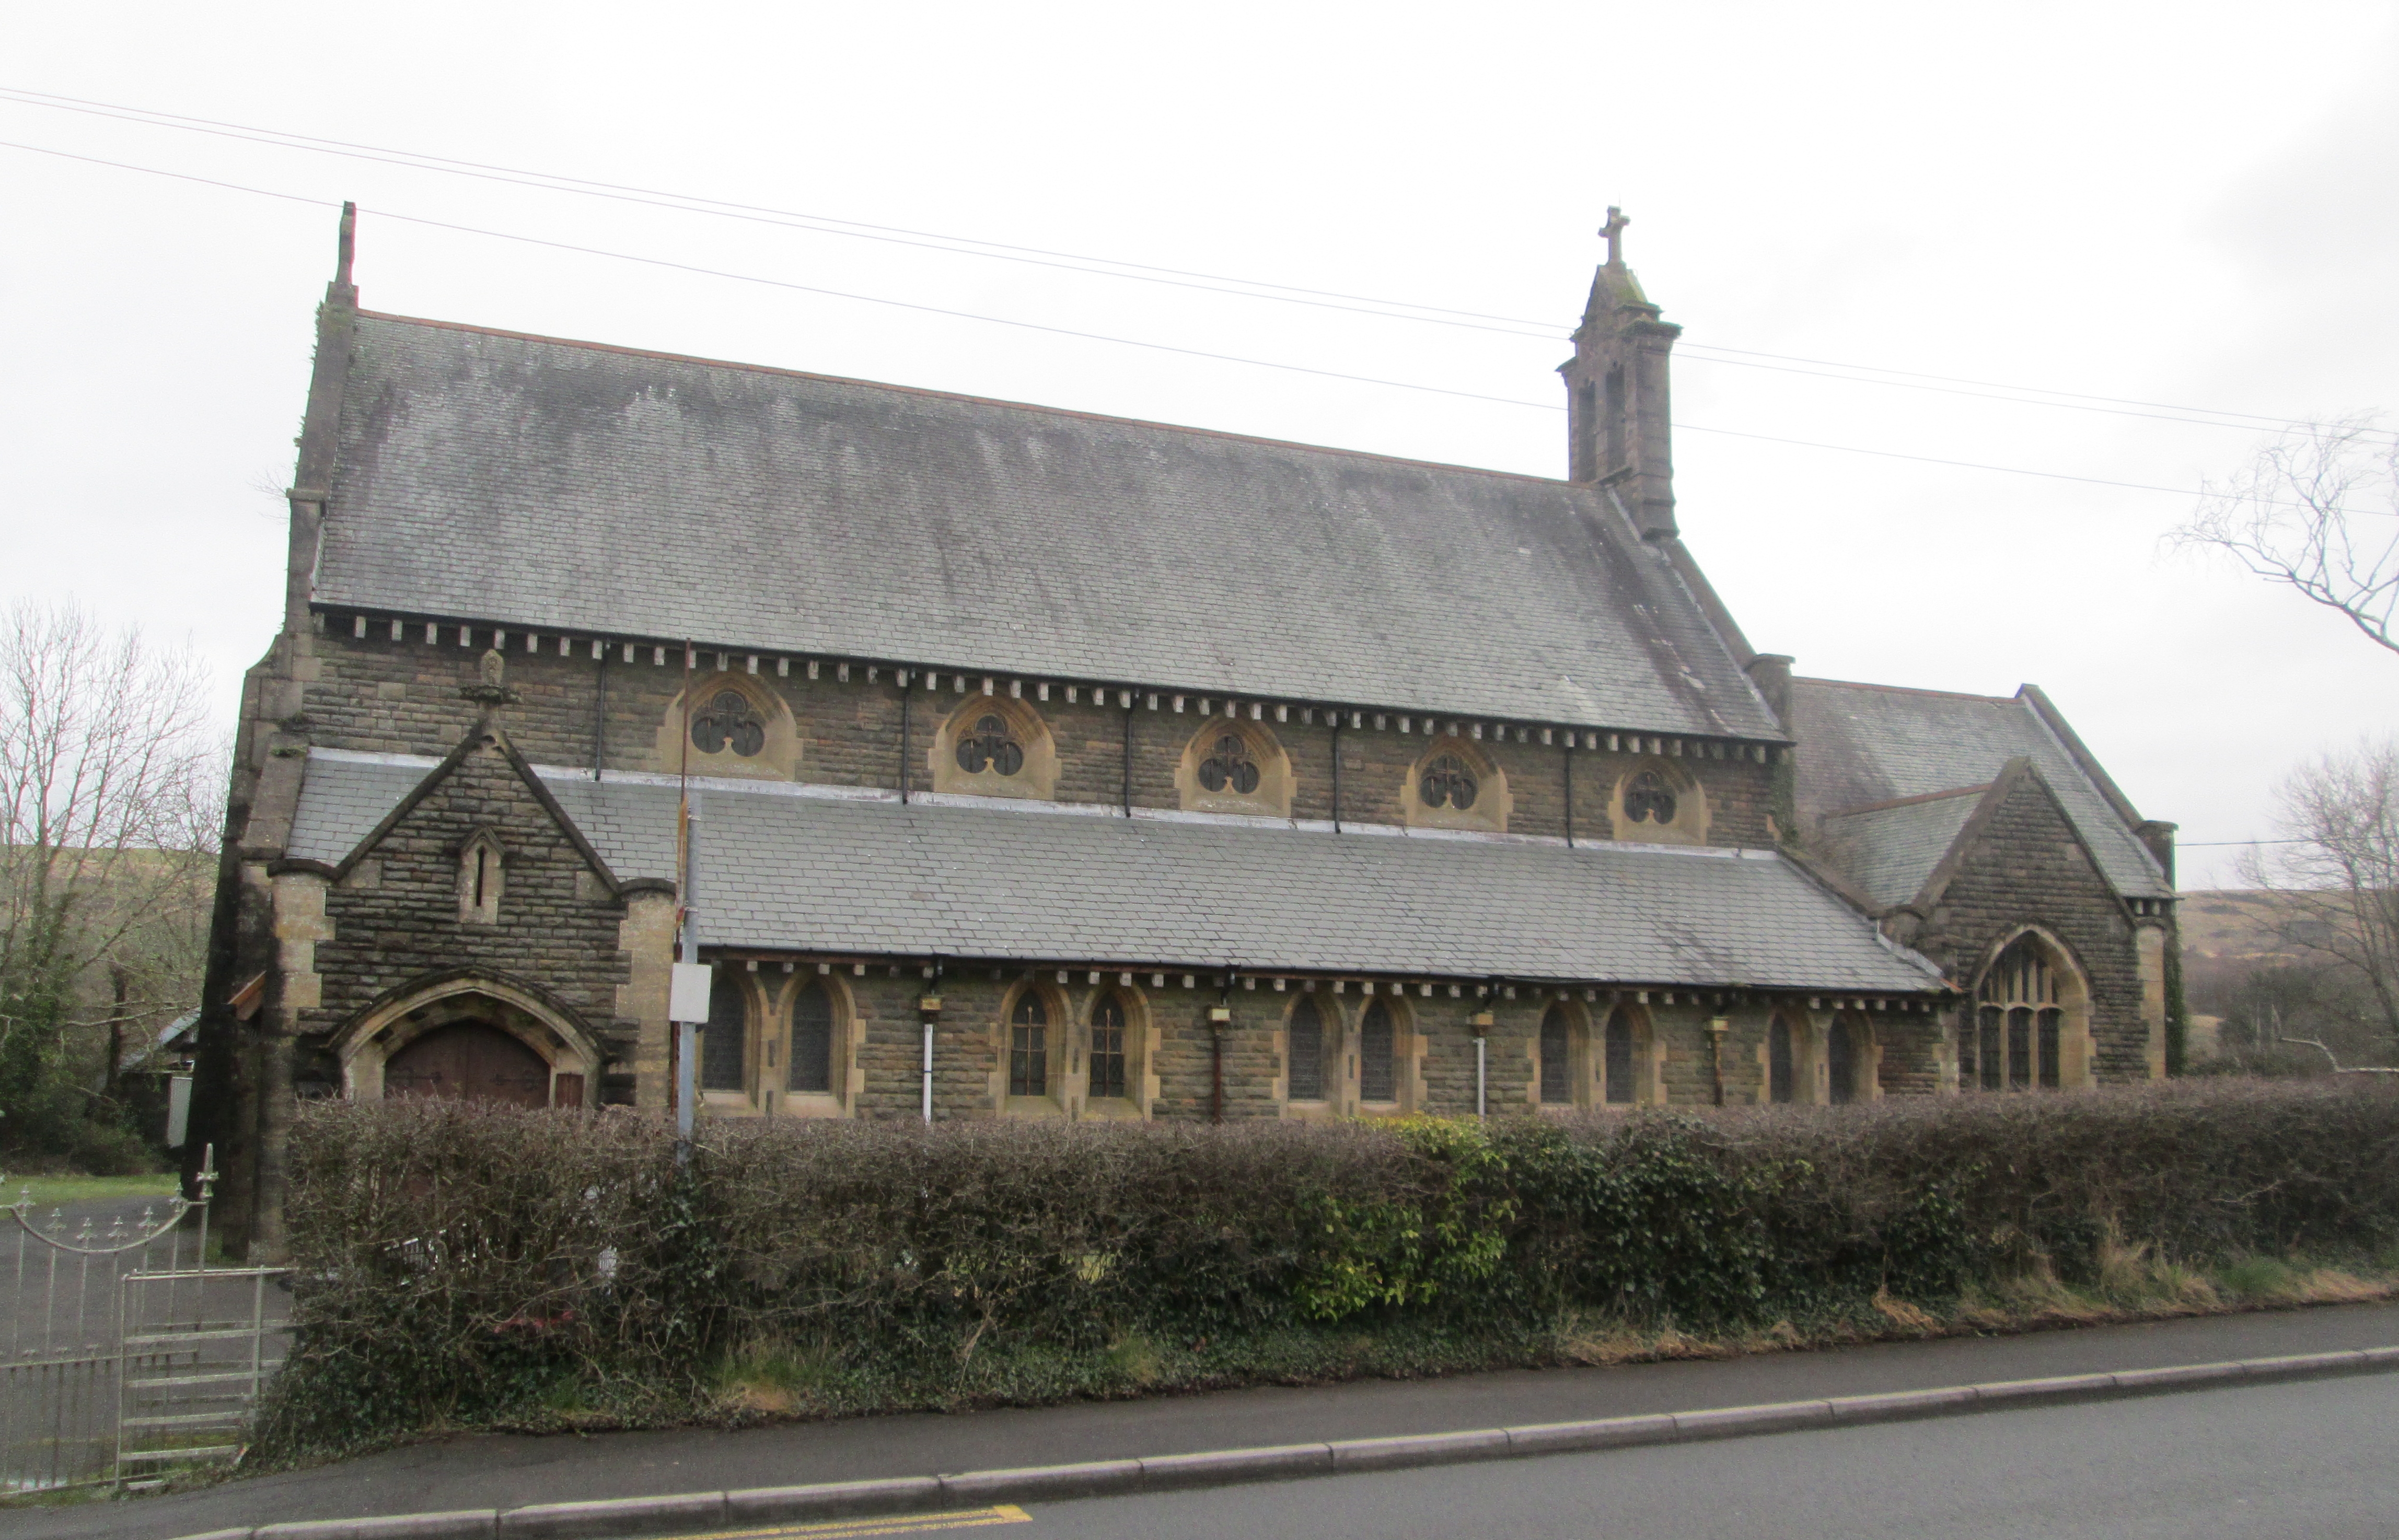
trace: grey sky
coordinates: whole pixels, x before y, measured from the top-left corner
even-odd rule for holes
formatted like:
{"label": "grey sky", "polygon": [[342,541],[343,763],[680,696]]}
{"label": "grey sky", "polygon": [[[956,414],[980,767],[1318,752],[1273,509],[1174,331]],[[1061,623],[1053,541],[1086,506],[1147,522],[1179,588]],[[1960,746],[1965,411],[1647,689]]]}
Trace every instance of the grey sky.
{"label": "grey sky", "polygon": [[[1626,208],[1630,261],[1684,337],[1674,408],[1683,424],[2175,488],[2234,468],[2257,445],[2248,432],[1833,380],[1701,358],[1709,345],[2252,413],[2321,415],[2398,405],[2399,301],[2388,276],[2399,232],[2399,19],[2387,5],[1894,7],[754,6],[37,6],[7,0],[1,85],[892,225],[1556,323],[1537,339],[1344,314],[528,190],[0,101],[0,139],[362,206],[359,278],[368,307],[1542,474],[1563,471],[1563,414],[1043,334],[404,223],[398,212],[901,301],[1550,404],[1609,202]],[[2300,757],[2399,723],[2399,663],[2293,596],[2158,548],[2189,498],[1685,432],[1675,441],[1684,532],[1757,646],[1796,654],[1803,673],[2003,695],[2028,679],[2050,690],[2141,807],[2199,842],[2265,834],[2269,787]],[[304,399],[313,306],[332,264],[332,210],[1,148],[0,592],[76,598],[202,649],[226,698],[273,628],[291,440]],[[2189,851],[2186,885],[2230,880],[2223,851]],[[1459,625],[1508,596],[1461,591]]]}

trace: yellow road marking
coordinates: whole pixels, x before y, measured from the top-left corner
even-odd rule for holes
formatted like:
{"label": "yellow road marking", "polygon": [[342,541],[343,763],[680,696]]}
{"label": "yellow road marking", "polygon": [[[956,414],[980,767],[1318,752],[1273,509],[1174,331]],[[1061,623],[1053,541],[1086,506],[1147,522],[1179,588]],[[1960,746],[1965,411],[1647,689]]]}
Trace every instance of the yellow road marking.
{"label": "yellow road marking", "polygon": [[1031,1515],[1015,1505],[1000,1505],[988,1507],[713,1532],[680,1537],[680,1540],[862,1540],[874,1536],[912,1534],[1031,1521]]}

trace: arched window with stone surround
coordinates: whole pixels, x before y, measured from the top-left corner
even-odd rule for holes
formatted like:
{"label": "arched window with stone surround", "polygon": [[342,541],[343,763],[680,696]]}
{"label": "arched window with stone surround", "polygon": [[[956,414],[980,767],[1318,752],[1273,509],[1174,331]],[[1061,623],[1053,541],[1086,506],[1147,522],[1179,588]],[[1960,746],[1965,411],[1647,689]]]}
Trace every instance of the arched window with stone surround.
{"label": "arched window with stone surround", "polygon": [[2070,964],[2036,932],[2027,931],[2015,937],[1996,957],[1978,984],[1971,1026],[1959,1033],[1959,1087],[1993,1092],[2059,1088],[2075,1078],[2066,1063],[2068,1038],[2079,1023],[2072,1020],[2087,994]]}
{"label": "arched window with stone surround", "polygon": [[1112,991],[1103,996],[1092,1007],[1087,1064],[1087,1096],[1091,1099],[1126,1099],[1129,1095],[1127,1041],[1128,1015],[1122,996]]}
{"label": "arched window with stone surround", "polygon": [[1440,732],[1411,766],[1402,790],[1402,810],[1406,825],[1506,832],[1513,802],[1503,770],[1470,736]]}
{"label": "arched window with stone surround", "polygon": [[1047,800],[1053,796],[1060,766],[1056,746],[1046,722],[1027,701],[1008,696],[970,694],[934,727],[925,763],[933,791],[1018,799]]}
{"label": "arched window with stone surround", "polygon": [[1581,1103],[1579,1024],[1570,1007],[1562,1002],[1552,1002],[1545,1011],[1538,1031],[1537,1050],[1538,1065],[1538,1099],[1540,1105],[1552,1108],[1570,1108]]}
{"label": "arched window with stone surround", "polygon": [[1050,1073],[1048,1035],[1049,1013],[1039,991],[1028,987],[1020,992],[1010,1014],[1009,1028],[1009,1096],[1039,1098],[1049,1096]]}
{"label": "arched window with stone surround", "polygon": [[762,713],[740,689],[725,686],[702,694],[699,706],[692,716],[690,733],[693,745],[703,756],[730,752],[743,758],[756,757],[766,749],[766,728]]}
{"label": "arched window with stone surround", "polygon": [[1697,778],[1684,767],[1661,760],[1637,765],[1620,777],[1612,790],[1608,811],[1615,840],[1630,843],[1704,844],[1711,817],[1706,797]]}
{"label": "arched window with stone surround", "polygon": [[1602,1054],[1600,1095],[1604,1104],[1632,1105],[1648,1099],[1645,1093],[1648,1032],[1647,1020],[1633,1006],[1619,1006],[1612,1008],[1602,1033]]}
{"label": "arched window with stone surround", "polygon": [[1024,763],[1024,750],[1010,731],[1010,725],[1003,715],[995,710],[978,714],[969,730],[957,736],[953,751],[959,767],[969,775],[995,774],[1001,777],[1013,777],[1021,773]]}
{"label": "arched window with stone surround", "polygon": [[1288,756],[1270,730],[1262,722],[1241,719],[1237,707],[1227,706],[1222,713],[1205,720],[1186,743],[1174,773],[1178,804],[1186,811],[1289,817],[1294,780]]}
{"label": "arched window with stone surround", "polygon": [[1863,1075],[1866,1058],[1863,1025],[1845,1013],[1836,1016],[1826,1033],[1827,1100],[1837,1106],[1864,1099]]}
{"label": "arched window with stone surround", "polygon": [[1369,1003],[1361,1020],[1359,1031],[1360,1100],[1371,1103],[1389,1103],[1398,1101],[1396,1027],[1389,1006],[1379,998]]}
{"label": "arched window with stone surround", "polygon": [[1768,1034],[1769,1098],[1773,1103],[1783,1104],[1805,1099],[1800,1095],[1799,1078],[1801,1066],[1798,1042],[1794,1029],[1785,1015],[1778,1013],[1771,1018]]}
{"label": "arched window with stone surround", "polygon": [[742,1092],[747,1090],[748,991],[744,970],[737,964],[718,963],[713,969],[708,1022],[700,1036],[698,1077],[702,1091]]}
{"label": "arched window with stone surround", "polygon": [[829,1093],[834,1090],[834,1014],[830,997],[823,984],[811,979],[796,990],[792,1006],[787,1089],[793,1093]]}
{"label": "arched window with stone surround", "polygon": [[1287,1027],[1287,1065],[1286,1100],[1293,1101],[1319,1101],[1326,1100],[1325,1037],[1322,1017],[1312,996],[1303,993],[1294,1003]]}

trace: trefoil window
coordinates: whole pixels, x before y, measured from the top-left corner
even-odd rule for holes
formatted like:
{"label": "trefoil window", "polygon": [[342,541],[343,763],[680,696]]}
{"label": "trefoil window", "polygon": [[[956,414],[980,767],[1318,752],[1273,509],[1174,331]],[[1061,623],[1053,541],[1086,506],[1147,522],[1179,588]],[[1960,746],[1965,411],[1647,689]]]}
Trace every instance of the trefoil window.
{"label": "trefoil window", "polygon": [[1420,778],[1419,790],[1422,800],[1429,808],[1449,806],[1462,812],[1473,806],[1479,789],[1477,779],[1466,763],[1457,756],[1443,754],[1424,766]]}
{"label": "trefoil window", "polygon": [[1660,826],[1674,823],[1676,811],[1676,797],[1662,778],[1655,772],[1644,771],[1633,777],[1626,791],[1624,804],[1626,816],[1633,822],[1653,822]]}
{"label": "trefoil window", "polygon": [[1014,777],[1024,767],[1023,750],[1009,733],[1004,720],[996,713],[984,715],[975,724],[972,732],[958,740],[956,750],[956,763],[969,774],[982,774],[988,769],[1003,777]]}
{"label": "trefoil window", "polygon": [[764,750],[766,728],[750,700],[739,690],[726,689],[719,692],[693,719],[690,732],[693,745],[706,755],[730,750],[739,756],[752,757]]}
{"label": "trefoil window", "polygon": [[1204,789],[1213,793],[1229,790],[1240,795],[1254,794],[1260,783],[1260,771],[1250,756],[1244,740],[1239,734],[1228,734],[1218,740],[1213,754],[1199,766],[1198,778]]}

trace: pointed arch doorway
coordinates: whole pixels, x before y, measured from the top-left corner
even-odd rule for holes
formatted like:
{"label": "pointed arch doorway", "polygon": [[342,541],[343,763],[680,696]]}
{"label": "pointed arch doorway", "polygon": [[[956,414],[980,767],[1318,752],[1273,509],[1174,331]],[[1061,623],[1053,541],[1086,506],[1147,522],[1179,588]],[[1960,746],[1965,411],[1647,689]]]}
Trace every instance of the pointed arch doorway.
{"label": "pointed arch doorway", "polygon": [[461,1020],[424,1032],[390,1055],[382,1067],[383,1094],[386,1099],[413,1096],[494,1101],[530,1107],[550,1105],[551,1066],[517,1037],[487,1022]]}

